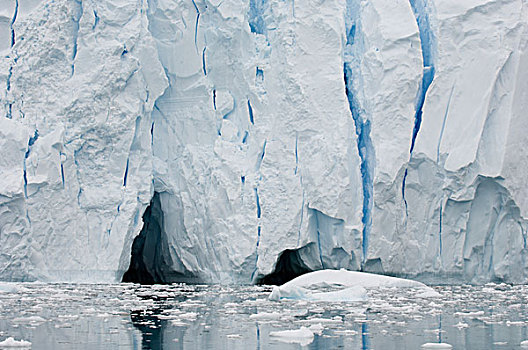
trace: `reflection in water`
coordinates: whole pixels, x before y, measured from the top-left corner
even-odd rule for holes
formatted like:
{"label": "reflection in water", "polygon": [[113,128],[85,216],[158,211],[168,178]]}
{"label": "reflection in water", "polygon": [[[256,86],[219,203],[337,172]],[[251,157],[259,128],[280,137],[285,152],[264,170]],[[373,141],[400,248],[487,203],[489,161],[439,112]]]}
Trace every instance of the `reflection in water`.
{"label": "reflection in water", "polygon": [[442,343],[442,315],[440,315],[442,314],[438,315],[438,324],[439,322],[438,329],[438,342],[441,343]]}
{"label": "reflection in water", "polygon": [[257,346],[256,347],[257,350],[260,350],[260,329],[258,323],[259,322],[255,323],[256,327]]}
{"label": "reflection in water", "polygon": [[157,316],[153,316],[161,313],[162,309],[158,309],[156,310],[148,310],[148,313],[143,311],[131,311],[130,315],[132,323],[137,329],[141,331],[142,336],[141,345],[141,349],[162,349],[164,341],[163,338],[163,329],[165,326],[166,320],[160,320]]}
{"label": "reflection in water", "polygon": [[[366,322],[362,324],[361,332],[362,348],[360,349],[365,350],[369,350],[370,348],[369,331],[367,322]],[[366,319],[368,320],[368,312],[367,315]]]}
{"label": "reflection in water", "polygon": [[528,286],[487,285],[483,287],[467,286],[449,286],[435,287],[443,296],[437,299],[421,298],[414,290],[390,289],[369,291],[369,301],[358,303],[331,303],[290,300],[278,302],[268,301],[270,287],[248,286],[196,286],[182,285],[146,286],[130,285],[19,284],[15,293],[0,293],[0,342],[9,336],[30,341],[40,349],[214,349],[299,349],[301,345],[285,343],[269,336],[270,332],[320,325],[324,328],[321,335],[315,335],[312,343],[305,347],[312,350],[327,349],[419,349],[421,344],[428,342],[444,342],[452,344],[454,349],[518,349],[521,341],[528,339]]}

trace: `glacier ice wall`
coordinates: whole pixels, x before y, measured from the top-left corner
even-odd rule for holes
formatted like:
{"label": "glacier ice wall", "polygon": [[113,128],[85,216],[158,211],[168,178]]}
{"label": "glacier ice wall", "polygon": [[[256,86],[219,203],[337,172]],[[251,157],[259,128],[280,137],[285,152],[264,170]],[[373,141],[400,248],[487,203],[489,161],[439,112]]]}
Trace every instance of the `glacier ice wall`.
{"label": "glacier ice wall", "polygon": [[165,280],[241,283],[279,281],[283,276],[324,268],[343,268],[443,280],[482,282],[490,280],[527,281],[526,242],[528,209],[528,188],[523,180],[527,170],[528,13],[526,0],[371,0],[307,0],[144,0],[133,2],[121,0],[0,0],[0,175],[0,280],[119,281],[131,264]]}

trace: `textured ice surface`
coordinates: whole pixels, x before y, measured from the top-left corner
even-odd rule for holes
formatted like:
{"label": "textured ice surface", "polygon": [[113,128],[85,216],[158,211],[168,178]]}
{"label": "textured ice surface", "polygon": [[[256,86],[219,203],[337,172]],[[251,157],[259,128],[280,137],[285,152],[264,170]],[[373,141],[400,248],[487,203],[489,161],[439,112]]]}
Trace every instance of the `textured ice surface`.
{"label": "textured ice surface", "polygon": [[526,0],[371,0],[306,0],[197,0],[153,1],[0,0],[0,280],[119,281],[130,265],[133,239],[140,233],[146,208],[155,202],[163,215],[157,216],[156,245],[139,248],[158,281],[257,282],[277,271],[281,256],[291,276],[307,271],[342,268],[422,278],[442,276],[442,281],[527,281],[528,188],[525,184],[528,143],[528,34]]}

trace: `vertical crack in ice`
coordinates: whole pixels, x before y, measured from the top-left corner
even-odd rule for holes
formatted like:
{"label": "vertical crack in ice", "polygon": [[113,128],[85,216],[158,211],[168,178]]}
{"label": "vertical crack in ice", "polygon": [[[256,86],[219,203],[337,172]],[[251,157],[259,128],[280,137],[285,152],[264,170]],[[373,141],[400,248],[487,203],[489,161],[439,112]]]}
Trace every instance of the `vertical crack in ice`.
{"label": "vertical crack in ice", "polygon": [[[256,188],[254,189],[255,195],[256,205],[257,215],[257,219],[260,219],[261,217],[261,212],[260,201],[258,192],[258,188]],[[257,245],[258,247],[258,243],[257,241]]]}
{"label": "vertical crack in ice", "polygon": [[14,25],[16,21],[18,13],[18,7],[19,3],[18,0],[15,0],[15,7],[14,11],[13,16],[10,22],[11,40],[11,47],[15,46],[16,38],[15,32]]}
{"label": "vertical crack in ice", "polygon": [[253,108],[252,108],[250,100],[248,98],[247,103],[248,107],[249,119],[252,125],[253,124],[254,126],[254,119]]}
{"label": "vertical crack in ice", "polygon": [[402,197],[405,207],[405,212],[407,218],[408,216],[408,204],[406,200],[405,193],[406,180],[407,178],[408,172],[408,168],[406,168],[404,174],[402,182],[402,186],[401,191]]}
{"label": "vertical crack in ice", "polygon": [[299,161],[298,156],[298,134],[296,134],[295,147],[295,158],[296,164],[294,172],[295,176],[297,174]]}
{"label": "vertical crack in ice", "polygon": [[82,149],[82,145],[78,150],[74,150],[73,157],[74,163],[76,167],[76,176],[79,189],[77,195],[77,199],[78,207],[82,209],[81,202],[81,196],[83,191],[82,186],[80,172],[80,166],[79,162],[77,158],[77,153]]}
{"label": "vertical crack in ice", "polygon": [[27,178],[27,160],[29,157],[31,150],[31,148],[38,139],[39,135],[38,130],[34,130],[34,135],[29,137],[28,144],[24,157],[23,168],[24,191],[24,195],[26,199],[28,198],[27,187],[28,183]]}
{"label": "vertical crack in ice", "polygon": [[369,239],[372,223],[373,189],[373,178],[375,163],[375,156],[374,149],[370,135],[371,127],[370,120],[362,114],[364,114],[354,94],[354,69],[358,69],[359,62],[355,56],[355,39],[357,20],[357,13],[358,9],[354,0],[347,0],[346,30],[347,28],[344,61],[344,77],[346,92],[349,104],[349,108],[355,125],[358,153],[361,160],[360,168],[362,180],[363,199],[362,220],[363,225],[362,240],[362,265],[366,261],[368,249]]}
{"label": "vertical crack in ice", "polygon": [[315,216],[316,226],[316,230],[318,249],[321,266],[322,269],[325,269],[322,256],[322,250],[320,236],[319,217],[319,211],[315,210],[313,212]]}
{"label": "vertical crack in ice", "polygon": [[436,162],[439,163],[440,152],[440,148],[443,137],[444,132],[450,106],[451,100],[455,86],[455,84],[454,84],[451,90],[447,104],[442,124],[438,142],[437,147],[437,157]]}
{"label": "vertical crack in ice", "polygon": [[296,134],[295,149],[295,156],[296,164],[295,168],[294,173],[296,176],[298,173],[299,177],[300,186],[302,193],[302,199],[301,208],[300,219],[298,229],[298,238],[297,245],[301,244],[300,243],[302,226],[304,218],[305,195],[302,173],[299,168],[298,144],[298,134]]}
{"label": "vertical crack in ice", "polygon": [[[267,144],[267,140],[265,140],[263,145],[262,150],[258,157],[255,169],[258,175],[257,184],[254,189],[256,206],[257,226],[257,238],[255,250],[255,256],[256,254],[255,263],[255,267],[251,275],[250,280],[253,281],[258,268],[257,266],[259,257],[258,253],[258,249],[260,244],[261,232],[261,218],[262,212],[260,203],[259,190],[259,183],[262,178],[262,176],[260,172],[260,168],[265,155],[266,146]],[[245,181],[245,177],[243,177],[242,180],[243,184]]]}
{"label": "vertical crack in ice", "polygon": [[263,146],[261,152],[258,157],[255,170],[259,173],[259,181],[262,177],[260,174],[260,168],[265,155],[267,143],[267,140],[265,140],[263,144]]}
{"label": "vertical crack in ice", "polygon": [[61,176],[62,186],[64,190],[65,186],[65,177],[64,172],[63,159],[64,153],[61,152],[63,151],[59,151],[60,166]]}
{"label": "vertical crack in ice", "polygon": [[154,120],[151,124],[150,135],[151,133],[151,149],[154,143],[154,127],[155,123]]}
{"label": "vertical crack in ice", "polygon": [[[15,45],[16,39],[16,35],[14,27],[18,14],[18,8],[19,4],[18,0],[15,0],[15,7],[14,11],[13,16],[10,22],[11,41],[10,43],[11,49]],[[8,95],[11,89],[11,80],[13,72],[13,67],[17,60],[16,54],[9,68],[6,83],[6,99],[8,98],[7,94]],[[13,102],[7,102],[7,107],[6,118],[12,119],[12,108]]]}
{"label": "vertical crack in ice", "polygon": [[[11,89],[11,83],[13,68],[14,64],[17,64],[16,63],[17,59],[15,56],[14,61],[14,63],[10,65],[6,82],[6,99]],[[12,107],[13,103],[11,102],[7,102],[7,107],[6,118],[11,119],[12,119]]]}
{"label": "vertical crack in ice", "polygon": [[127,181],[129,166],[129,158],[127,158],[126,166],[123,178],[123,187],[126,187],[127,185]]}
{"label": "vertical crack in ice", "polygon": [[216,89],[213,89],[213,107],[215,111],[217,109],[216,102]]}
{"label": "vertical crack in ice", "polygon": [[206,51],[206,47],[204,47],[202,53],[202,66],[204,75],[207,76],[206,63],[206,56],[205,58]]}
{"label": "vertical crack in ice", "polygon": [[77,53],[78,47],[78,37],[79,27],[80,27],[79,23],[83,14],[83,7],[82,0],[76,0],[73,2],[77,5],[72,16],[73,30],[73,44],[72,55],[71,72],[71,76],[75,75],[74,74],[75,68],[75,61]]}
{"label": "vertical crack in ice", "polygon": [[242,139],[242,143],[245,144],[247,143],[247,139],[249,135],[249,132],[246,130],[244,133],[244,135]]}
{"label": "vertical crack in ice", "polygon": [[94,18],[94,22],[92,26],[92,30],[96,30],[94,29],[96,28],[98,24],[100,19],[96,11],[97,10],[93,10]]}
{"label": "vertical crack in ice", "polygon": [[[426,0],[409,0],[413,12],[415,16],[419,32],[423,62],[423,73],[419,91],[415,108],[414,124],[410,149],[410,157],[409,161],[411,160],[417,136],[421,126],[422,120],[423,108],[427,92],[434,78],[435,73],[434,58],[435,45],[434,38],[430,23]],[[405,190],[406,180],[408,173],[408,168],[406,168],[402,182],[402,197],[405,204],[406,214],[408,216],[408,207],[405,195]]]}
{"label": "vertical crack in ice", "polygon": [[195,47],[197,52],[198,52],[197,38],[199,25],[200,12],[195,0],[191,0],[193,4],[197,14],[195,25],[194,40]]}
{"label": "vertical crack in ice", "polygon": [[415,141],[421,126],[423,109],[427,92],[434,78],[435,72],[435,67],[433,59],[434,50],[435,50],[434,36],[432,32],[428,13],[426,0],[409,0],[418,25],[423,61],[423,71],[422,80],[415,109],[415,119],[410,150],[411,156],[414,148]]}

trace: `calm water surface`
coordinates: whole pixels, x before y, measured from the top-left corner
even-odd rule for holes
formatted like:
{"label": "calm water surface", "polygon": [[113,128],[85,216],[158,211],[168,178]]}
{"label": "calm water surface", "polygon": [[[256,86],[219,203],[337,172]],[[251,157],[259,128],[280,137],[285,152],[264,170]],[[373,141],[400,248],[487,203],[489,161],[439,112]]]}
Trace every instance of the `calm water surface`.
{"label": "calm water surface", "polygon": [[[9,336],[30,341],[34,349],[302,349],[420,349],[421,344],[429,342],[446,342],[452,344],[454,349],[521,349],[520,342],[528,338],[528,286],[512,286],[501,284],[489,284],[485,286],[440,286],[435,288],[442,296],[438,298],[422,298],[419,291],[408,289],[382,289],[369,292],[369,301],[358,303],[288,301],[274,302],[267,299],[272,288],[259,286],[171,285],[142,286],[131,284],[99,285],[89,284],[14,284],[9,286],[16,290],[0,292],[0,342]],[[309,345],[289,344],[270,336],[270,332],[306,327],[319,323],[325,328]]]}

